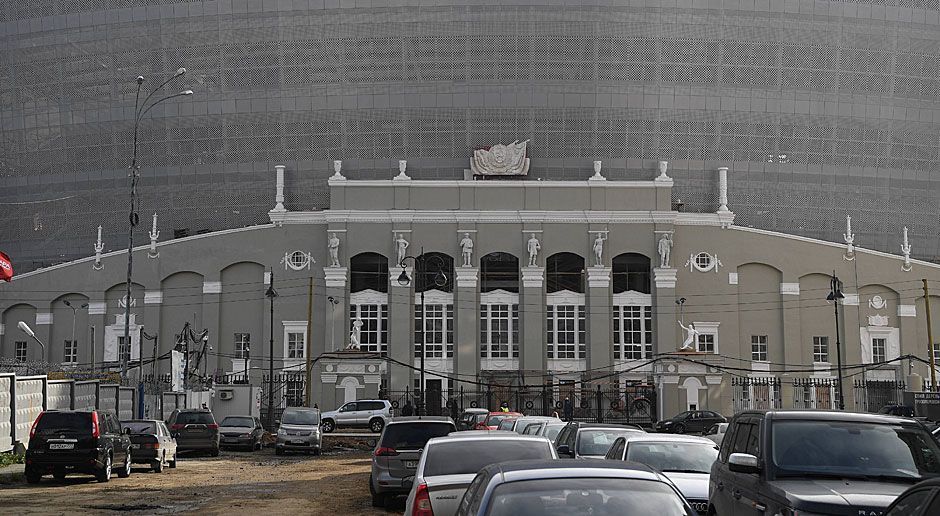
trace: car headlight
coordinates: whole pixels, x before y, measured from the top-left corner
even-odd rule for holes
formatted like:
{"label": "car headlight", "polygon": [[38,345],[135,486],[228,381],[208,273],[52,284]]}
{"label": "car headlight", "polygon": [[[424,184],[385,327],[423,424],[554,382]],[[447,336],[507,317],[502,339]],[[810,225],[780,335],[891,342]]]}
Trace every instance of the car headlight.
{"label": "car headlight", "polygon": [[287,435],[287,431],[282,428],[279,428],[277,432],[277,435],[280,436]]}
{"label": "car headlight", "polygon": [[239,437],[245,438],[246,437],[250,437],[250,434],[248,433],[243,433],[242,435],[241,433]]}
{"label": "car headlight", "polygon": [[671,421],[667,421],[662,423],[663,426],[669,426],[673,424],[673,422]]}

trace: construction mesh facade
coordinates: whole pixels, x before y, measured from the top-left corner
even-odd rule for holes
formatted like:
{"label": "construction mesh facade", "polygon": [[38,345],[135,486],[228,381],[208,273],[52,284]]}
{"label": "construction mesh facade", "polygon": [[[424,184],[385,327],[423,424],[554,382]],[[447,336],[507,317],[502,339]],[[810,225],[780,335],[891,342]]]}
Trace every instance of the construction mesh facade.
{"label": "construction mesh facade", "polygon": [[669,160],[677,196],[691,212],[716,209],[716,167],[731,166],[730,203],[739,224],[840,241],[846,214],[852,214],[857,246],[898,252],[902,226],[909,226],[915,257],[940,257],[940,188],[936,174],[940,155],[940,0],[703,0],[464,2],[449,0],[232,0],[204,1],[116,0],[0,0],[0,244],[21,271],[92,254],[97,225],[103,225],[106,251],[125,247],[135,79],[142,74],[155,86],[183,65],[189,72],[166,91],[193,88],[195,95],[156,106],[141,128],[141,226],[136,241],[145,242],[151,213],[159,213],[162,240],[181,234],[264,223],[273,204],[274,164],[287,165],[288,209],[326,208],[332,159],[344,160],[344,173],[351,178],[388,178],[397,173],[397,160],[405,159],[414,178],[461,178],[474,148],[530,138],[531,176],[554,179],[590,177],[592,160],[602,160],[608,178],[652,178],[657,160]]}

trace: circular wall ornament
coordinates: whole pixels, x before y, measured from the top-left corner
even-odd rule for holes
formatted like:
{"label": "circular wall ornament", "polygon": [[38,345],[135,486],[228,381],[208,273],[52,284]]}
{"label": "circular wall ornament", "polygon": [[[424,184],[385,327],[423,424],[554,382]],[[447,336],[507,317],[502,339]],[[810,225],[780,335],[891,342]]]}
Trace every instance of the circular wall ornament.
{"label": "circular wall ornament", "polygon": [[701,272],[708,272],[713,270],[717,273],[718,269],[722,264],[717,255],[713,255],[707,252],[698,252],[690,255],[686,265],[691,270],[697,270]]}
{"label": "circular wall ornament", "polygon": [[883,297],[879,295],[875,295],[870,299],[869,304],[871,308],[880,310],[885,308],[887,303]]}
{"label": "circular wall ornament", "polygon": [[297,250],[289,253],[285,253],[282,263],[285,265],[285,270],[289,268],[295,271],[305,269],[309,270],[311,263],[315,263],[310,253]]}

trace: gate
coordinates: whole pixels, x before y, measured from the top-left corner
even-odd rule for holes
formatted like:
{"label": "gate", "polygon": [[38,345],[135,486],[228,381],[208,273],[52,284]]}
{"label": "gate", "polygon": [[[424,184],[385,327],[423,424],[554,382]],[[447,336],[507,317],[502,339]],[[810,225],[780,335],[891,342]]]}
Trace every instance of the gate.
{"label": "gate", "polygon": [[[290,407],[306,406],[306,372],[301,372],[276,374],[272,377],[265,375],[262,379],[262,393],[260,414],[262,422],[268,430],[273,430],[275,425],[274,421],[280,419],[285,408]],[[273,393],[273,406],[269,404]]]}

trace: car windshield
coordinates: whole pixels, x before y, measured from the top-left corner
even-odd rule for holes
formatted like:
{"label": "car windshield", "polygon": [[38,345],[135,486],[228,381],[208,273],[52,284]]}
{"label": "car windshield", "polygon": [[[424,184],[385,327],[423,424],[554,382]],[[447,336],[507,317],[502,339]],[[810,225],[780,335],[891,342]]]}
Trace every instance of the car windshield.
{"label": "car windshield", "polygon": [[940,475],[940,449],[935,441],[924,431],[916,427],[860,422],[830,421],[776,421],[772,427],[772,460],[777,469],[777,476],[798,476],[817,475],[859,478],[897,479],[908,481]]}
{"label": "car windshield", "polygon": [[506,418],[501,421],[498,427],[499,430],[512,430],[515,419],[513,418]]}
{"label": "car windshield", "polygon": [[255,426],[253,418],[249,417],[229,416],[224,418],[220,426],[225,427],[247,427],[252,428]]}
{"label": "car windshield", "polygon": [[545,429],[543,435],[549,439],[554,441],[557,436],[560,432],[566,425],[564,424],[556,424],[552,425],[548,425]]}
{"label": "car windshield", "polygon": [[486,514],[490,516],[585,516],[602,514],[619,515],[641,515],[654,514],[658,516],[689,516],[681,496],[665,483],[647,480],[616,478],[564,478],[528,480],[504,483],[494,489]]}
{"label": "car windshield", "polygon": [[143,421],[122,421],[122,428],[129,429],[132,434],[144,434],[155,435],[157,432],[155,422]]}
{"label": "car windshield", "polygon": [[507,418],[507,415],[491,415],[486,421],[486,426],[499,426],[503,420]]}
{"label": "car windshield", "polygon": [[486,420],[487,414],[485,413],[480,413],[482,414],[477,414],[473,415],[473,419],[472,420],[474,425],[484,422]]}
{"label": "car windshield", "polygon": [[709,473],[718,453],[717,447],[712,443],[654,442],[633,442],[628,444],[627,449],[626,460],[643,463],[663,472]]}
{"label": "car windshield", "polygon": [[214,419],[211,413],[207,412],[182,412],[177,415],[176,424],[214,424]]}
{"label": "car windshield", "polygon": [[281,420],[281,424],[292,425],[318,425],[320,422],[320,413],[316,410],[288,410],[283,413]]}
{"label": "car windshield", "polygon": [[635,434],[636,430],[612,428],[591,428],[582,430],[579,437],[577,451],[579,455],[589,455],[604,456],[616,438],[624,435]]}
{"label": "car windshield", "polygon": [[422,449],[430,438],[446,436],[454,429],[450,423],[438,422],[417,422],[390,424],[386,426],[380,446],[400,450],[415,450]]}
{"label": "car windshield", "polygon": [[465,440],[436,444],[428,448],[423,473],[424,477],[459,474],[474,474],[487,465],[504,461],[534,459],[553,459],[551,446],[542,440],[505,440],[490,438],[483,439]]}
{"label": "car windshield", "polygon": [[86,431],[90,433],[92,428],[91,417],[91,413],[81,412],[44,412],[41,416],[35,430],[39,433],[66,431]]}

